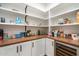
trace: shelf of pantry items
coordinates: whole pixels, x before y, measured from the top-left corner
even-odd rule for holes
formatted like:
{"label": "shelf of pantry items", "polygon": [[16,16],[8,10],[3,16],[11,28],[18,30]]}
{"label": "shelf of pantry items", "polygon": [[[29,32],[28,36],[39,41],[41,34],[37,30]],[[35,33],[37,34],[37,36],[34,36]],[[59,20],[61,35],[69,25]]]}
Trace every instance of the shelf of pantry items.
{"label": "shelf of pantry items", "polygon": [[[56,15],[50,17],[52,18],[63,15],[67,13],[73,12],[74,11],[79,10],[79,8],[74,9],[70,10],[69,10]],[[48,19],[48,18],[47,17],[47,19]]]}
{"label": "shelf of pantry items", "polygon": [[27,15],[33,17],[42,19],[46,19],[45,18],[34,15],[29,14],[18,11],[14,11],[14,10],[2,7],[0,7],[0,9],[5,11],[14,13],[23,15]]}
{"label": "shelf of pantry items", "polygon": [[79,23],[72,23],[68,24],[59,24],[51,25],[51,27],[62,26],[70,26],[79,25]]}
{"label": "shelf of pantry items", "polygon": [[47,26],[39,26],[33,25],[21,24],[9,23],[0,23],[0,25],[4,25],[13,26],[22,26],[33,27],[49,27]]}
{"label": "shelf of pantry items", "polygon": [[0,23],[0,25],[8,25],[19,26],[27,26],[27,24],[21,24],[9,23]]}

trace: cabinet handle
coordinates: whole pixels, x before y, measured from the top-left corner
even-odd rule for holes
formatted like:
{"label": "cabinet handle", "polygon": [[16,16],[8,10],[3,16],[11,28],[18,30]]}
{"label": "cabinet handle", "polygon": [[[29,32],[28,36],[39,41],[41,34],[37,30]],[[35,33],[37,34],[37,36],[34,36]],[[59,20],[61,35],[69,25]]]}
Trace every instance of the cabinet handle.
{"label": "cabinet handle", "polygon": [[53,43],[52,41],[52,47],[53,45],[54,41]]}
{"label": "cabinet handle", "polygon": [[20,45],[20,52],[22,52],[22,45]]}
{"label": "cabinet handle", "polygon": [[32,47],[34,47],[34,42],[32,42]]}
{"label": "cabinet handle", "polygon": [[18,54],[19,50],[18,52],[18,46],[16,48]]}

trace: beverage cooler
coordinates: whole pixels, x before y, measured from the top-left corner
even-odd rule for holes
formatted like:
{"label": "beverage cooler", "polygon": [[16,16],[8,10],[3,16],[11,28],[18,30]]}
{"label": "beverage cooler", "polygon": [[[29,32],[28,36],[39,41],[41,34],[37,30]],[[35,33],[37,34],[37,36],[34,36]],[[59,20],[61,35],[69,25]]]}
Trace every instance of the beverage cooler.
{"label": "beverage cooler", "polygon": [[77,47],[67,44],[56,41],[55,46],[56,44],[55,51],[56,54],[54,55],[59,56],[79,56],[79,47]]}

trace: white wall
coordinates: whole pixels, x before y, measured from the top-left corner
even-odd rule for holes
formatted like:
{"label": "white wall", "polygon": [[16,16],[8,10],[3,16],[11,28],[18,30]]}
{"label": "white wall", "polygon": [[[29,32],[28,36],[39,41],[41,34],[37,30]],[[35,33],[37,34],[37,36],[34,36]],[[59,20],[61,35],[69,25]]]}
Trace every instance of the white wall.
{"label": "white wall", "polygon": [[35,34],[36,35],[39,29],[41,32],[39,33],[44,34],[44,33],[47,34],[48,32],[48,28],[44,28],[36,27],[27,27],[27,30],[31,30],[33,34]]}
{"label": "white wall", "polygon": [[[24,13],[25,13],[25,10],[26,4],[20,3],[2,3],[2,7],[11,9],[15,9]],[[41,11],[37,9],[30,6],[27,6],[27,12],[26,10],[27,14],[29,14],[33,15],[44,18],[44,14],[45,16],[44,12]]]}
{"label": "white wall", "polygon": [[[2,6],[2,7],[11,9],[15,9],[21,12],[25,13],[25,10],[26,4],[22,3],[0,3]],[[27,14],[29,14],[39,17],[44,18],[44,14],[45,16],[44,12],[40,11],[40,10],[33,7],[27,5],[27,12],[26,10]]]}
{"label": "white wall", "polygon": [[51,19],[51,25],[56,24],[58,24],[59,20],[59,19],[63,18],[61,19],[69,18],[73,24],[74,23],[76,22],[76,11],[75,11],[73,12],[72,12],[65,14],[52,18]]}
{"label": "white wall", "polygon": [[[4,32],[12,32],[13,34],[18,33],[24,31],[25,31],[24,25],[23,27],[21,26],[6,26],[2,25],[4,26],[0,25],[0,28],[4,29]],[[25,20],[23,15],[21,15],[9,12],[5,12],[1,10],[0,11],[0,17],[5,17],[7,23],[8,22],[11,20],[14,20],[15,21],[17,16],[23,18],[21,19]],[[36,25],[34,24],[39,25],[41,22],[42,24],[40,25],[46,25],[47,26],[48,25],[47,21],[40,19],[32,17],[27,16],[27,21],[28,21],[30,25]],[[27,31],[28,29],[33,31],[31,32],[34,33],[35,32],[36,34],[38,29],[39,29],[47,33],[48,28],[47,30],[47,28],[43,28],[31,27],[27,27]]]}
{"label": "white wall", "polygon": [[[5,20],[8,24],[10,21],[11,20],[15,21],[16,20],[16,16],[17,18],[18,16],[22,18],[24,21],[24,16],[18,14],[7,12],[3,12],[5,11],[0,10],[0,17],[5,17]],[[24,25],[23,27],[21,26],[22,27],[18,26],[8,26],[0,25],[0,28],[5,30],[3,31],[5,32],[9,32],[14,33],[12,34],[18,33],[22,31],[26,31],[24,29]]]}
{"label": "white wall", "polygon": [[44,18],[45,16],[44,12],[41,11],[35,8],[28,6],[27,9],[27,14],[30,14],[35,16]]}
{"label": "white wall", "polygon": [[45,20],[32,17],[27,16],[27,20],[30,25],[43,26],[47,26],[48,24],[48,20]]}
{"label": "white wall", "polygon": [[[76,11],[69,13],[53,18],[52,17],[51,24],[52,25],[57,24],[58,23],[58,19],[63,18],[69,18],[73,23],[76,22]],[[63,28],[61,29],[63,29],[65,33],[79,33],[79,26],[63,26],[59,27],[52,27],[52,30],[57,29]]]}
{"label": "white wall", "polygon": [[11,20],[14,20],[15,22],[16,18],[17,17],[21,17],[21,18],[23,21],[25,16],[23,15],[18,14],[14,13],[8,12],[1,10],[0,11],[0,17],[5,17],[7,23],[8,22]]}
{"label": "white wall", "polygon": [[[27,20],[30,25],[43,26],[48,26],[48,21],[40,19],[35,18],[33,17],[29,17],[28,15]],[[30,26],[32,27],[27,27],[27,31],[29,29],[31,29],[32,33],[35,33],[36,34],[39,28],[42,32],[48,33],[46,32],[48,32],[48,28],[38,27],[34,27]]]}
{"label": "white wall", "polygon": [[76,9],[79,9],[79,3],[63,3],[59,5],[53,9],[51,9],[51,16],[54,16],[68,11]]}
{"label": "white wall", "polygon": [[23,3],[0,3],[2,6],[2,7],[10,9],[16,9],[18,11],[25,13],[25,9],[26,5]]}
{"label": "white wall", "polygon": [[3,26],[5,25],[0,25],[0,29],[3,29],[4,31],[4,33],[9,33],[9,32],[13,34],[17,34],[21,32],[24,32],[25,31],[25,27],[15,26],[5,26],[7,25]]}

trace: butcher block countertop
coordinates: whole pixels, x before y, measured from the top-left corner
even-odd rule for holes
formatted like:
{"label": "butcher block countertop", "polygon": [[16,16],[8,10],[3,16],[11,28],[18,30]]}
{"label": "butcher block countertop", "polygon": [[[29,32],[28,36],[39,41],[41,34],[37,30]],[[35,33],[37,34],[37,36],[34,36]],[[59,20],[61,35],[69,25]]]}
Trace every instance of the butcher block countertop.
{"label": "butcher block countertop", "polygon": [[19,43],[26,42],[39,39],[42,38],[47,37],[47,35],[40,35],[38,36],[37,34],[36,36],[32,36],[23,38],[13,39],[6,40],[0,41],[0,47],[10,45]]}
{"label": "butcher block countertop", "polygon": [[57,41],[68,44],[78,47],[79,47],[79,40],[68,39],[66,38],[54,37],[49,37],[52,39],[56,41]]}
{"label": "butcher block countertop", "polygon": [[55,37],[48,37],[48,35],[35,35],[37,36],[32,36],[24,38],[14,39],[6,40],[0,41],[0,47],[6,46],[19,43],[26,42],[39,39],[44,38],[49,38],[53,40],[61,42],[72,45],[78,47],[79,47],[79,40],[75,40],[63,38]]}

